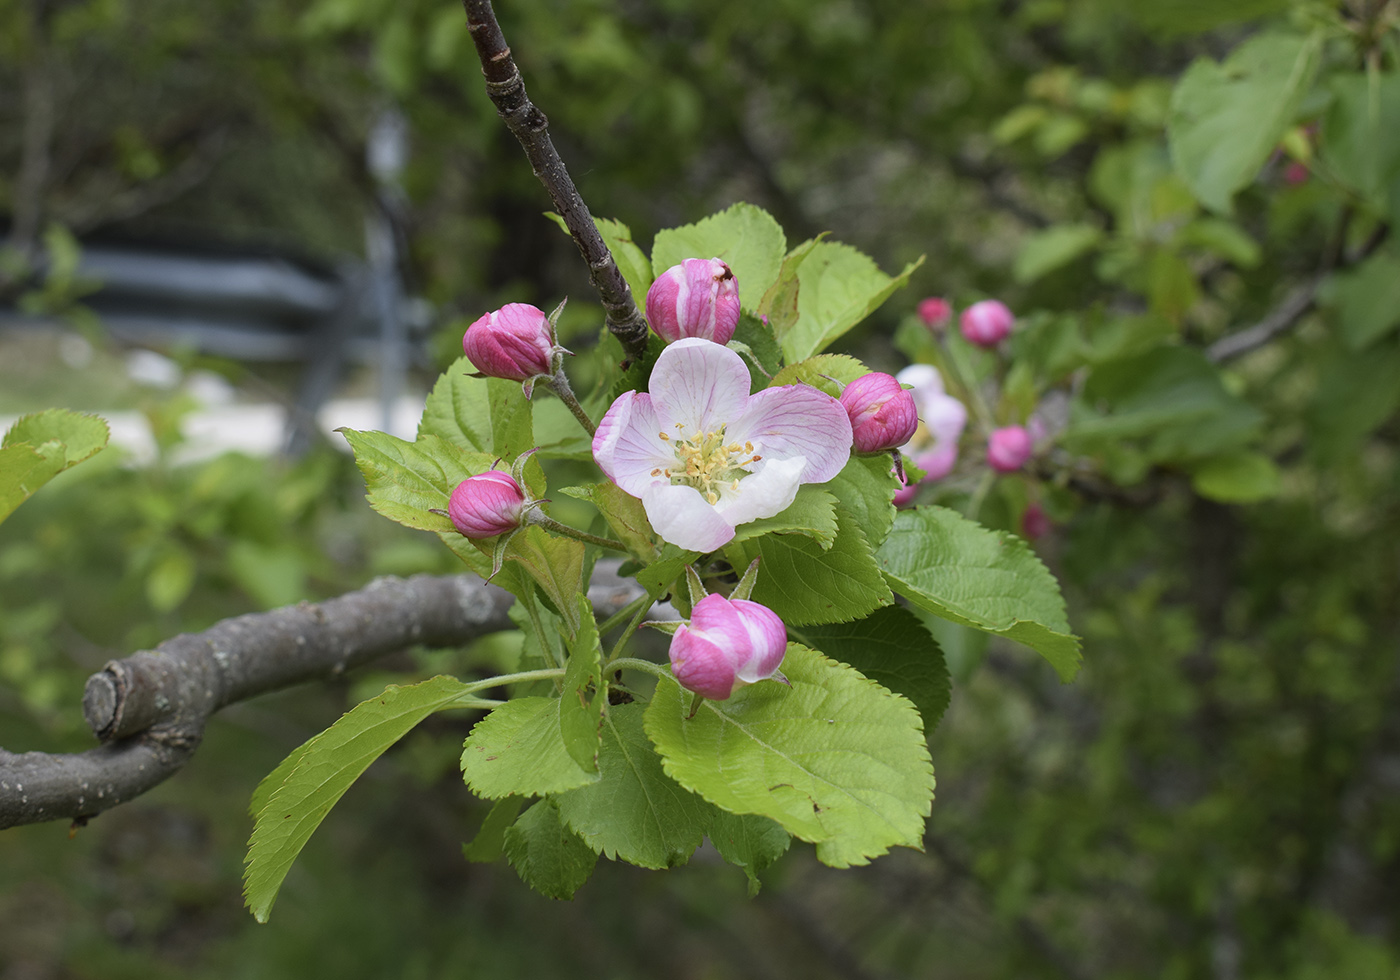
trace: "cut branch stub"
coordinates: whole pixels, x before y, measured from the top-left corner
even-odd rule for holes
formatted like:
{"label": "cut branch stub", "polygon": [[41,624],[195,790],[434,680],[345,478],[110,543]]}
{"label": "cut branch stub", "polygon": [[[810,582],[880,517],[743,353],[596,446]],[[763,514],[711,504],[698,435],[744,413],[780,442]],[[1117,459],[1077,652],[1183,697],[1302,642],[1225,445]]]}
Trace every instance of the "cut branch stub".
{"label": "cut branch stub", "polygon": [[544,185],[588,267],[590,280],[604,308],[608,328],[621,344],[629,359],[640,359],[646,350],[648,327],[610,251],[596,227],[589,210],[575,186],[548,133],[548,121],[543,112],[530,101],[521,76],[506,43],[489,0],[464,0],[468,26],[481,62],[487,93],[508,128],[521,144],[539,181]]}

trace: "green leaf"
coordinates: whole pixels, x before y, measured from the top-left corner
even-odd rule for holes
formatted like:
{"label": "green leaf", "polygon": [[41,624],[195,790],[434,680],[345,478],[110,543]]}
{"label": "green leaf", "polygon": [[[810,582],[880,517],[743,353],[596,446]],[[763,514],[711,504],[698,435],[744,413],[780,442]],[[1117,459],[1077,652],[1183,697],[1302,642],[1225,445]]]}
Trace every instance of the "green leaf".
{"label": "green leaf", "polygon": [[820,486],[836,497],[841,508],[863,532],[868,542],[877,547],[888,535],[896,514],[892,498],[899,487],[898,477],[894,474],[892,456],[888,453],[867,455],[853,455],[843,469],[828,482]]}
{"label": "green leaf", "polygon": [[816,243],[799,268],[798,319],[789,329],[778,333],[788,363],[803,360],[821,351],[880,306],[896,290],[904,285],[913,271],[922,264],[923,258],[909,265],[896,277],[889,277],[879,269],[872,259],[850,246],[839,243],[822,241]]}
{"label": "green leaf", "polygon": [[504,854],[506,834],[510,827],[514,824],[524,802],[521,797],[509,796],[498,800],[493,804],[476,835],[471,842],[462,845],[463,857],[471,863],[492,863]]}
{"label": "green leaf", "polygon": [[595,783],[555,797],[565,823],[595,851],[647,868],[670,868],[684,863],[702,840],[709,821],[709,806],[668,777],[643,728],[643,705],[634,703],[617,706],[606,714],[599,763],[601,778]]}
{"label": "green leaf", "polygon": [[537,385],[535,396],[531,399],[535,439],[539,447],[538,457],[549,459],[567,459],[592,462],[591,439],[583,430],[575,416],[558,398],[542,396]]}
{"label": "green leaf", "polygon": [[[745,345],[757,360],[765,373],[770,376],[778,372],[782,366],[782,351],[772,327],[748,312],[742,312],[732,342]],[[762,385],[767,383],[766,378],[761,381],[755,378],[756,383]]]}
{"label": "green leaf", "polygon": [[1205,249],[1241,268],[1249,269],[1258,266],[1263,252],[1258,243],[1233,221],[1214,217],[1200,217],[1189,222],[1180,228],[1176,235],[1176,245]]}
{"label": "green leaf", "polygon": [[1174,165],[1202,204],[1218,213],[1229,213],[1233,194],[1251,183],[1290,125],[1317,68],[1319,45],[1315,39],[1268,33],[1245,40],[1221,65],[1203,56],[1192,63],[1177,83],[1172,97],[1168,133]]}
{"label": "green leaf", "polygon": [[59,473],[89,458],[107,445],[109,432],[106,422],[100,418],[60,409],[53,409],[20,417],[9,429],[0,443],[0,522],[6,518],[33,493]]}
{"label": "green leaf", "polygon": [[559,708],[560,732],[567,752],[585,772],[597,772],[601,728],[608,705],[607,685],[603,679],[600,666],[602,652],[592,605],[585,593],[576,595],[576,612],[580,625],[576,635],[568,644],[569,651]]}
{"label": "green leaf", "polygon": [[681,575],[685,566],[694,562],[699,556],[698,552],[683,550],[674,545],[667,543],[662,549],[658,559],[636,574],[637,581],[652,594],[659,595],[667,591],[676,578]]}
{"label": "green leaf", "polygon": [[570,754],[561,734],[560,699],[549,697],[517,697],[498,707],[475,725],[465,741],[461,761],[464,780],[474,793],[490,800],[512,795],[525,797],[564,792],[597,780],[598,774],[584,771]]}
{"label": "green leaf", "polygon": [[[464,683],[452,677],[440,676],[408,687],[390,685],[381,695],[362,702],[300,748],[254,793],[254,803],[267,801],[255,814],[255,825],[249,843],[244,880],[246,903],[259,922],[266,922],[281,885],[294,860],[329,811],[370,764],[428,715],[450,706],[468,690]],[[265,785],[276,777],[283,781],[273,789]]]}
{"label": "green leaf", "polygon": [[547,897],[562,900],[570,899],[590,876],[597,860],[597,854],[561,823],[559,810],[552,800],[544,800],[531,807],[505,832],[505,851],[509,861],[523,881]]}
{"label": "green leaf", "polygon": [[464,355],[439,376],[428,398],[418,429],[419,440],[428,435],[435,436],[461,449],[476,453],[489,454],[493,452],[493,435],[490,427],[491,403],[488,380],[471,376],[477,369]]}
{"label": "green leaf", "polygon": [[773,387],[797,384],[805,384],[815,387],[833,397],[839,397],[841,387],[869,373],[870,369],[860,360],[845,354],[820,354],[788,365],[775,375],[768,387]]}
{"label": "green leaf", "polygon": [[1030,283],[1074,261],[1094,248],[1103,238],[1102,229],[1086,224],[1064,224],[1052,226],[1029,236],[1023,242],[1013,268],[1013,276],[1018,283]]}
{"label": "green leaf", "polygon": [[582,499],[586,499],[598,509],[615,535],[635,555],[646,562],[653,559],[660,553],[655,543],[656,537],[640,500],[628,494],[611,482],[601,482],[578,488],[582,493]]}
{"label": "green leaf", "polygon": [[742,688],[725,702],[705,701],[689,720],[691,695],[673,681],[661,680],[646,713],[646,729],[671,776],[725,811],[766,815],[797,837],[816,844],[818,859],[834,868],[864,864],[896,845],[919,848],[934,789],[933,771],[919,715],[905,698],[801,645],[790,642],[782,668],[792,687],[769,680]]}
{"label": "green leaf", "polygon": [[1278,469],[1270,458],[1255,452],[1243,452],[1209,460],[1192,472],[1192,485],[1196,492],[1204,497],[1224,503],[1252,503],[1277,496],[1281,488],[1281,479]]}
{"label": "green leaf", "polygon": [[791,534],[771,534],[730,546],[725,553],[738,555],[740,560],[731,562],[737,568],[745,568],[756,557],[762,557],[761,570],[752,599],[769,607],[788,624],[796,625],[847,621],[865,616],[879,606],[888,604],[893,600],[862,528],[839,507],[837,540],[827,549],[810,537]]}
{"label": "green leaf", "polygon": [[900,605],[878,609],[867,618],[852,623],[789,628],[789,633],[796,640],[854,668],[891,691],[909,699],[921,713],[926,734],[932,732],[948,706],[951,690],[949,675],[940,646],[915,614]]}
{"label": "green leaf", "polygon": [[520,383],[508,379],[488,378],[487,383],[489,396],[492,431],[492,454],[508,463],[535,446],[532,419],[532,402],[525,397]]}
{"label": "green leaf", "polygon": [[1355,268],[1337,274],[1329,284],[1323,299],[1335,312],[1340,334],[1347,347],[1355,352],[1365,349],[1400,325],[1400,259],[1387,250],[1379,250]]}
{"label": "green leaf", "polygon": [[1384,212],[1386,198],[1392,182],[1400,172],[1400,129],[1394,122],[1400,114],[1400,75],[1391,72],[1378,75],[1374,80],[1364,72],[1339,72],[1327,79],[1333,98],[1321,126],[1319,152],[1327,171],[1360,194],[1378,211]]}
{"label": "green leaf", "polygon": [[778,515],[738,526],[733,541],[739,543],[769,533],[795,533],[805,535],[817,541],[824,550],[830,548],[835,541],[838,530],[836,511],[837,498],[820,486],[808,484],[800,486],[794,502]]}
{"label": "green leaf", "polygon": [[726,210],[695,223],[658,232],[653,243],[652,266],[655,274],[659,275],[686,258],[719,258],[728,264],[736,277],[742,307],[754,311],[770,285],[778,278],[786,247],[786,240],[781,228],[771,215],[752,204],[738,203]]}
{"label": "green leaf", "polygon": [[799,299],[800,291],[799,274],[800,266],[815,246],[828,233],[824,232],[816,238],[810,239],[798,245],[783,258],[778,277],[759,302],[757,313],[768,318],[767,322],[774,334],[775,341],[795,323],[799,315]]}
{"label": "green leaf", "polygon": [[585,550],[584,544],[574,539],[551,535],[539,527],[532,525],[521,530],[512,537],[506,550],[507,558],[518,563],[535,581],[563,618],[569,635],[574,635],[580,627],[576,597],[585,590],[582,579]]}
{"label": "green leaf", "polygon": [[376,512],[408,527],[457,535],[457,531],[447,517],[431,510],[446,510],[451,493],[463,479],[490,470],[494,458],[486,454],[466,451],[434,434],[425,434],[414,443],[377,431],[359,431],[343,428],[338,430],[344,435],[354,452],[356,463],[366,481],[368,502]]}
{"label": "green leaf", "polygon": [[1322,464],[1334,466],[1357,452],[1368,435],[1400,409],[1400,338],[1392,336],[1383,339],[1365,351],[1353,352],[1336,345],[1324,351],[1318,362],[1317,391],[1306,415],[1309,453]]}
{"label": "green leaf", "polygon": [[1069,632],[1064,602],[1057,582],[1024,540],[1007,532],[991,531],[944,507],[921,507],[899,513],[892,532],[876,556],[893,586],[916,606],[945,619],[1024,643],[1044,656],[1067,683],[1077,673],[1081,659],[1079,639]]}
{"label": "green leaf", "polygon": [[753,899],[761,889],[757,874],[769,866],[785,853],[791,842],[791,835],[773,819],[753,814],[733,814],[715,807],[711,811],[711,820],[706,834],[725,861],[742,869],[748,878],[748,896]]}

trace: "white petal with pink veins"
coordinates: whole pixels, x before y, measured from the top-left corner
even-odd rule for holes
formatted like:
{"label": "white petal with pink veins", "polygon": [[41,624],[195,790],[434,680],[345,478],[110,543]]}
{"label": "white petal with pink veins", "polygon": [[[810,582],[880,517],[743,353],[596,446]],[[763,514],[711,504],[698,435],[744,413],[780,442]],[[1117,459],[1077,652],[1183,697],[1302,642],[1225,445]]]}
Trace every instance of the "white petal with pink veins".
{"label": "white petal with pink veins", "polygon": [[731,541],[735,533],[734,526],[717,512],[694,487],[657,482],[640,495],[649,521],[662,539],[683,549],[705,552],[712,551]]}
{"label": "white petal with pink veins", "polygon": [[802,384],[766,389],[751,397],[742,415],[732,421],[728,431],[729,438],[740,443],[751,441],[763,459],[805,457],[808,466],[801,478],[802,482],[823,483],[835,476],[849,460],[853,436],[849,416],[837,400],[814,388]]}
{"label": "white petal with pink veins", "polygon": [[659,419],[668,435],[673,434],[675,423],[681,423],[687,436],[697,429],[708,432],[733,419],[742,411],[747,400],[751,381],[749,372],[738,354],[711,341],[698,338],[686,338],[670,344],[658,358],[650,379],[649,387]]}

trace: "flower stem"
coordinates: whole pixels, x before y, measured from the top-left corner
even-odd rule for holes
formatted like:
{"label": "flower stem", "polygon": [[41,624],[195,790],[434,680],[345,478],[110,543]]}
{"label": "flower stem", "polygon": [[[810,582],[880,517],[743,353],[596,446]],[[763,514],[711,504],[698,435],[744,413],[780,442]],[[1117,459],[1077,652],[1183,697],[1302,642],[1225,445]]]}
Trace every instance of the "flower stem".
{"label": "flower stem", "polygon": [[[611,650],[604,666],[608,667],[616,661],[620,652],[636,631],[644,616],[651,606],[651,601],[643,605],[639,605],[628,625]],[[650,600],[651,596],[649,594],[640,598]],[[633,604],[641,603],[639,600]]]}
{"label": "flower stem", "polygon": [[597,426],[583,409],[574,394],[561,366],[552,377],[543,381],[566,405],[591,438],[596,432]]}
{"label": "flower stem", "polygon": [[646,611],[655,601],[649,592],[633,600],[598,626],[599,636],[605,635],[625,620],[635,615],[639,605]]}
{"label": "flower stem", "polygon": [[638,658],[620,658],[611,662],[607,665],[609,670],[633,669],[649,673],[660,679],[674,679],[668,670],[659,664]]}
{"label": "flower stem", "polygon": [[525,681],[551,679],[563,676],[565,672],[563,668],[546,668],[494,676],[467,684],[468,693],[487,688],[512,683],[517,683]]}
{"label": "flower stem", "polygon": [[994,426],[994,417],[972,368],[966,357],[966,351],[957,339],[950,337],[945,341],[945,348],[959,383],[967,393],[968,399],[984,426],[989,429]]}
{"label": "flower stem", "polygon": [[536,511],[532,511],[528,518],[529,522],[542,527],[547,530],[574,538],[581,541],[624,552],[628,551],[627,546],[615,540],[597,536],[563,524]]}

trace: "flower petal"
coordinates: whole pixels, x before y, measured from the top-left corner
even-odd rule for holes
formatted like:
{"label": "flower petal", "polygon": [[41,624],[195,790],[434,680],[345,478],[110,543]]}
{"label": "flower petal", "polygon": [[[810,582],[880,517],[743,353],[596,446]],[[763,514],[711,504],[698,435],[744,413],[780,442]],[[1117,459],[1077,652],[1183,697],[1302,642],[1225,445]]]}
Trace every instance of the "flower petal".
{"label": "flower petal", "polygon": [[740,355],[714,342],[698,338],[685,338],[669,345],[658,357],[649,382],[649,390],[663,429],[669,434],[676,423],[681,423],[689,436],[697,428],[703,432],[714,431],[740,414],[749,398],[750,376]]}
{"label": "flower petal", "polygon": [[625,392],[610,407],[599,424],[592,443],[594,458],[607,477],[628,493],[639,497],[656,482],[670,483],[667,478],[652,475],[652,471],[676,465],[675,449],[661,439],[662,423],[658,420],[652,399],[645,393]]}
{"label": "flower petal", "polygon": [[662,539],[683,549],[709,553],[729,542],[735,535],[734,526],[727,520],[693,487],[666,483],[655,483],[640,494],[644,509],[653,528]]}
{"label": "flower petal", "polygon": [[741,478],[737,491],[731,490],[723,492],[715,508],[725,521],[733,525],[741,525],[757,519],[775,516],[787,508],[794,500],[808,464],[805,457],[797,456],[786,459],[765,459],[751,475]]}
{"label": "flower petal", "polygon": [[804,385],[792,385],[766,389],[749,398],[745,412],[729,424],[729,437],[737,442],[753,441],[763,459],[805,457],[807,466],[800,480],[805,483],[823,483],[835,476],[849,460],[853,435],[849,418],[845,410],[837,400],[814,388]]}
{"label": "flower petal", "polygon": [[900,384],[911,386],[911,392],[921,407],[924,399],[931,395],[946,393],[944,383],[938,368],[925,364],[911,364],[898,372],[894,377]]}

